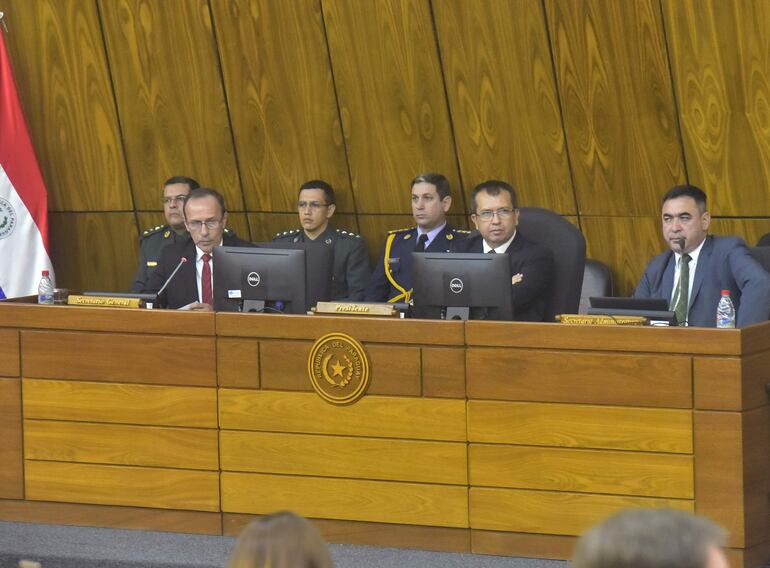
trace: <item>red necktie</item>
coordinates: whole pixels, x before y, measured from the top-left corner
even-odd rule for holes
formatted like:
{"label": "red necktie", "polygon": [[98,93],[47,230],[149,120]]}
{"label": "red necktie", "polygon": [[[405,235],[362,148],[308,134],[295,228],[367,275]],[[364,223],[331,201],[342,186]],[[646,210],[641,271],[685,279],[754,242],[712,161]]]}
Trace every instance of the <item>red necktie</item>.
{"label": "red necktie", "polygon": [[201,275],[202,302],[207,304],[212,305],[212,289],[211,268],[209,262],[210,258],[210,254],[202,254],[203,266]]}

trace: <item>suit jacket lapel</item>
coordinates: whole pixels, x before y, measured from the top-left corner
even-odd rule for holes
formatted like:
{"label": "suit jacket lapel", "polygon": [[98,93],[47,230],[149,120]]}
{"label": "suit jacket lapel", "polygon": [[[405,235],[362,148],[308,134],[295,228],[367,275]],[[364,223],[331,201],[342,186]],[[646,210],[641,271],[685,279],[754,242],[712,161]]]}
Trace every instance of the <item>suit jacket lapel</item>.
{"label": "suit jacket lapel", "polygon": [[670,302],[673,291],[676,257],[673,252],[669,252],[669,256],[662,276],[661,287],[661,296]]}
{"label": "suit jacket lapel", "polygon": [[[446,224],[443,229],[439,232],[431,242],[426,249],[426,252],[445,252],[445,247],[444,243],[446,242],[445,236],[444,236],[449,228],[449,224]],[[415,229],[415,237],[419,234]]]}
{"label": "suit jacket lapel", "polygon": [[713,251],[713,241],[712,237],[708,236],[699,254],[691,293],[689,299],[689,306],[693,305],[694,301],[697,296],[709,267],[711,260],[711,255]]}

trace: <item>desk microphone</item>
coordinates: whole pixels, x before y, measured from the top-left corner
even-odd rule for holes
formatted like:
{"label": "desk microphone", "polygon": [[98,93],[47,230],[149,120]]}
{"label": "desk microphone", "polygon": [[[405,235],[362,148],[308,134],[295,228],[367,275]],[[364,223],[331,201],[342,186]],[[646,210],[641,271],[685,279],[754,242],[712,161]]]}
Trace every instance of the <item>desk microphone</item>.
{"label": "desk microphone", "polygon": [[683,254],[686,241],[686,239],[684,238],[680,238],[676,240],[676,241],[679,246],[681,254],[682,252]]}
{"label": "desk microphone", "polygon": [[157,297],[160,297],[161,293],[166,289],[169,284],[183,264],[187,262],[187,257],[181,257],[179,262],[171,274],[157,293]]}

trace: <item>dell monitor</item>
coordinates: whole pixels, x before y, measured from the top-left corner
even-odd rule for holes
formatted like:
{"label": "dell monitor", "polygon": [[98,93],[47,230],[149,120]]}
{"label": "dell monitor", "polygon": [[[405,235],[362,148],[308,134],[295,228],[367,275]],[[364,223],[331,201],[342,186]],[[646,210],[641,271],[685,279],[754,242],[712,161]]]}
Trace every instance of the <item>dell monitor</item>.
{"label": "dell monitor", "polygon": [[264,311],[302,314],[306,313],[305,251],[255,247],[236,247],[220,246],[213,249],[213,292],[214,310],[222,311],[264,312]]}
{"label": "dell monitor", "polygon": [[307,312],[320,301],[330,301],[334,255],[333,248],[322,243],[304,243],[271,242],[267,243],[257,243],[253,245],[262,248],[285,250],[305,250],[306,309]]}
{"label": "dell monitor", "polygon": [[661,298],[638,298],[616,297],[589,297],[591,307],[587,310],[589,315],[628,316],[646,317],[648,325],[659,326],[677,326],[676,313],[670,310],[668,300]]}
{"label": "dell monitor", "polygon": [[467,319],[512,320],[512,293],[509,255],[505,254],[459,253],[412,253],[413,281],[413,317],[431,319]]}

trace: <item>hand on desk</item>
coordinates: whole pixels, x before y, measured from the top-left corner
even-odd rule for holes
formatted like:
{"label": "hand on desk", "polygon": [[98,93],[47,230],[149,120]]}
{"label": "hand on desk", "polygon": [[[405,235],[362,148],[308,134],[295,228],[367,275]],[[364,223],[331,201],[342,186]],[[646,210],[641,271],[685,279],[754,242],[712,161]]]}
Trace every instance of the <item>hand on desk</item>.
{"label": "hand on desk", "polygon": [[197,302],[193,302],[182,307],[177,310],[190,311],[213,311],[212,305],[205,303]]}

